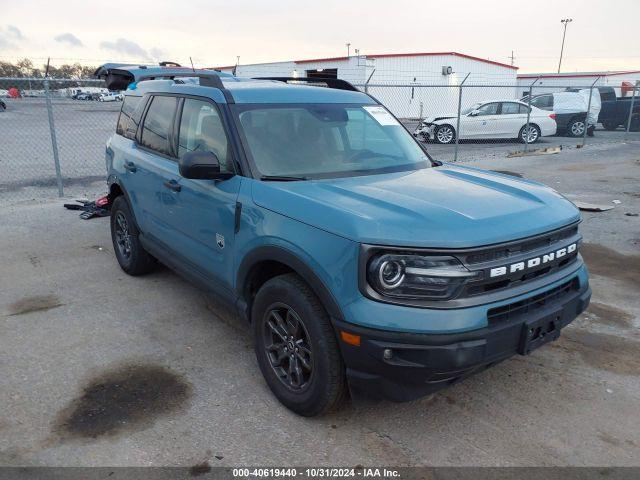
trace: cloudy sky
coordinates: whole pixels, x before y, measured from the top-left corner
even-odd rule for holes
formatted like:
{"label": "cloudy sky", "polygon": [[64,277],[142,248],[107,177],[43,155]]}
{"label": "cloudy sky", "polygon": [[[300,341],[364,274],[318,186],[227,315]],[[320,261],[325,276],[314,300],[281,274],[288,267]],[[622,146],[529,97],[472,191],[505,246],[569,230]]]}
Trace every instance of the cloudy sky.
{"label": "cloudy sky", "polygon": [[568,29],[562,71],[640,69],[640,42],[637,35],[640,16],[640,0],[575,0],[523,2],[488,0],[459,0],[454,2],[389,0],[325,0],[318,2],[283,0],[182,0],[138,0],[98,2],[91,0],[70,0],[52,3],[41,0],[0,0],[0,60],[30,57],[39,65],[50,55],[56,63],[78,62],[92,65],[106,61],[152,62],[159,59],[188,64],[190,55],[197,66],[234,65],[239,54],[241,63],[249,63],[346,55],[346,41],[363,54],[454,51],[508,63],[512,49],[521,72],[552,71],[556,70],[562,36],[561,17],[574,18]]}

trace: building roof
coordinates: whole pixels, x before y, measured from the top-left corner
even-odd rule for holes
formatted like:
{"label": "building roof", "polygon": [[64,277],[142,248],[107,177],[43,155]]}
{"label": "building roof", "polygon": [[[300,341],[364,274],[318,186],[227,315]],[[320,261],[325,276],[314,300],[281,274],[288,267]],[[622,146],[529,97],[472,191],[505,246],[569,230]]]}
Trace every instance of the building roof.
{"label": "building roof", "polygon": [[627,71],[600,71],[586,72],[564,73],[538,73],[518,74],[517,79],[534,79],[539,77],[544,78],[574,78],[603,76],[604,77],[620,75],[640,74],[640,70],[631,70]]}
{"label": "building roof", "polygon": [[[399,53],[375,54],[361,55],[367,59],[407,57],[440,56],[454,56],[490,64],[516,70],[518,69],[518,67],[511,65],[461,53],[455,52],[419,52],[415,53]],[[320,62],[338,62],[347,61],[354,57],[341,56],[337,57],[332,57],[309,59],[292,60],[294,64],[302,64]],[[286,63],[286,61],[282,62],[267,62],[252,64],[248,65],[261,65],[271,63]],[[230,69],[234,66],[225,66],[223,67],[212,67],[216,69]]]}
{"label": "building roof", "polygon": [[367,58],[378,58],[401,57],[424,56],[454,56],[490,64],[500,66],[511,69],[519,69],[515,66],[478,57],[456,52],[422,52],[420,53],[403,53],[387,54],[367,55]]}

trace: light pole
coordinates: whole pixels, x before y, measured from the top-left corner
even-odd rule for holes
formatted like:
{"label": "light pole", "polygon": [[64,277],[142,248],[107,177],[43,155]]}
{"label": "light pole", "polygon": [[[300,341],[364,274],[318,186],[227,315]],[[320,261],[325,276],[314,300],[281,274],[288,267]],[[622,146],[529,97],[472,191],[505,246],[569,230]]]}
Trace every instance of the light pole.
{"label": "light pole", "polygon": [[561,22],[563,24],[564,28],[562,43],[559,62],[558,69],[558,73],[560,73],[561,66],[563,53],[564,46],[566,34],[566,31],[568,23],[572,22],[572,18],[565,18],[567,19],[562,19]]}
{"label": "light pole", "polygon": [[351,44],[349,43],[344,44],[346,45],[347,49],[347,58],[351,57],[350,56],[350,46]]}

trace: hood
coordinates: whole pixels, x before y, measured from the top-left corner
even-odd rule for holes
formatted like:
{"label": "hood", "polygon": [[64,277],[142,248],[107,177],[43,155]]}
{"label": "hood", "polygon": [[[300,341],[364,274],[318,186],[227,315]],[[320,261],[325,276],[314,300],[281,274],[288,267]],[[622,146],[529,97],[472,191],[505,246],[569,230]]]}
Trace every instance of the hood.
{"label": "hood", "polygon": [[552,230],[579,220],[580,214],[574,205],[552,189],[535,182],[471,168],[446,164],[438,167],[406,172],[335,179],[291,182],[254,182],[252,189],[253,200],[257,205],[354,241],[372,244],[417,247],[465,248],[492,244],[522,238]]}
{"label": "hood", "polygon": [[430,116],[426,117],[420,121],[422,122],[420,123],[430,123],[438,121],[457,118],[457,114],[448,114],[450,115]]}

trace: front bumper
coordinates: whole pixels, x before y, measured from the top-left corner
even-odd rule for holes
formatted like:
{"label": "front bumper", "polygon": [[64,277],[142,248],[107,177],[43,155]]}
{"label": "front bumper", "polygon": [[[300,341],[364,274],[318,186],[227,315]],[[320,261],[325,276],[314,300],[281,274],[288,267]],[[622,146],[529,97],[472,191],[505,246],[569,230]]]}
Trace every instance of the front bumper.
{"label": "front bumper", "polygon": [[495,313],[486,327],[466,332],[445,334],[429,334],[378,330],[338,321],[335,326],[338,330],[361,336],[359,347],[341,341],[341,349],[347,369],[347,376],[351,393],[356,399],[362,396],[399,402],[413,400],[446,387],[518,353],[524,355],[542,345],[559,337],[560,331],[586,309],[590,301],[591,293],[588,283],[574,279],[564,284],[564,289],[549,291],[532,298],[529,304],[519,301],[508,308],[502,307],[494,309]]}
{"label": "front bumper", "polygon": [[417,127],[413,133],[414,137],[421,137],[426,140],[434,140],[434,136],[436,125],[432,123],[426,124],[421,124]]}

